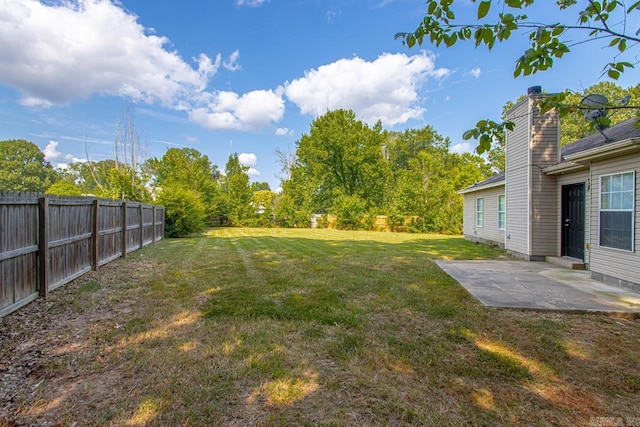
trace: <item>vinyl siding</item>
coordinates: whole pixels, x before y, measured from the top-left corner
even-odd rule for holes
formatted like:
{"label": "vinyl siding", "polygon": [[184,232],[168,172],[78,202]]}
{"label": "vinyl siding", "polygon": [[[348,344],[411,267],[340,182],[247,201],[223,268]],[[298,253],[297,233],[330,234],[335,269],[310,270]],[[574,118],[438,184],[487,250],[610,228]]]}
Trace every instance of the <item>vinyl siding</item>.
{"label": "vinyl siding", "polygon": [[[590,201],[591,224],[590,229],[590,244],[591,248],[590,259],[590,270],[595,273],[602,274],[636,284],[640,284],[640,161],[637,154],[633,154],[615,159],[592,163],[592,175]],[[621,173],[635,171],[635,201],[634,224],[634,252],[604,247],[599,246],[599,216],[600,176]]]}
{"label": "vinyl siding", "polygon": [[530,253],[529,242],[529,223],[528,219],[529,211],[529,158],[528,141],[530,133],[529,111],[530,99],[527,98],[515,106],[508,114],[507,118],[515,123],[514,131],[506,131],[506,179],[505,191],[507,204],[506,225],[506,237],[505,246],[507,250],[527,255]]}
{"label": "vinyl siding", "polygon": [[546,167],[557,164],[559,160],[559,126],[557,114],[553,112],[540,116],[539,111],[536,107],[532,112],[532,126],[530,147],[531,151],[531,167],[530,171],[531,197],[530,217],[531,225],[531,254],[538,256],[552,256],[556,255],[558,236],[556,229],[558,222],[556,189],[557,191],[557,180],[555,176],[547,176],[541,170]]}
{"label": "vinyl siding", "polygon": [[[590,242],[590,209],[591,203],[590,196],[589,175],[589,170],[571,174],[563,175],[557,177],[557,194],[556,192],[557,215],[558,221],[556,226],[557,240],[556,252],[555,256],[561,256],[562,252],[562,241],[561,237],[562,229],[562,187],[566,185],[585,183],[585,189],[585,244]],[[585,249],[585,263],[589,264],[589,251]]]}
{"label": "vinyl siding", "polygon": [[[501,186],[466,194],[464,196],[464,224],[463,233],[468,240],[477,241],[489,241],[500,245],[504,245],[504,230],[497,229],[498,213],[498,195],[504,195],[504,186]],[[484,199],[484,227],[476,227],[476,201],[479,197]]]}

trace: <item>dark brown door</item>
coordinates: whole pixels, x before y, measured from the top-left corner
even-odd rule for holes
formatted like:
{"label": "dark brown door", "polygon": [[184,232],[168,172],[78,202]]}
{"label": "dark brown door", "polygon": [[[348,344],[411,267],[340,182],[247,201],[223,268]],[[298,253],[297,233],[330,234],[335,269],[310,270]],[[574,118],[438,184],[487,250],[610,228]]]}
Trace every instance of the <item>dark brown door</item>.
{"label": "dark brown door", "polygon": [[584,260],[584,238],[585,198],[585,185],[583,183],[579,184],[567,185],[562,187],[562,256],[566,256],[582,260]]}

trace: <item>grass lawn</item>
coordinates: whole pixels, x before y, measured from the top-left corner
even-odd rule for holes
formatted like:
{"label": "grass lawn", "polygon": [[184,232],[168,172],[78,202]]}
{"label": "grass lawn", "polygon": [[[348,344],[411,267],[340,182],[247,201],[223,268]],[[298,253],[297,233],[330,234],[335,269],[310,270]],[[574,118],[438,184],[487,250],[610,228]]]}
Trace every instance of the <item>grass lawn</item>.
{"label": "grass lawn", "polygon": [[6,420],[36,425],[50,420],[65,425],[189,425],[267,426],[472,425],[600,425],[604,422],[639,421],[640,398],[640,321],[599,316],[486,309],[434,264],[435,259],[496,259],[504,253],[449,236],[321,230],[263,229],[215,229],[200,237],[166,240],[117,261],[84,279],[52,293],[48,301],[38,301],[3,320],[0,344],[0,367],[26,366],[25,356],[35,360],[12,395]]}

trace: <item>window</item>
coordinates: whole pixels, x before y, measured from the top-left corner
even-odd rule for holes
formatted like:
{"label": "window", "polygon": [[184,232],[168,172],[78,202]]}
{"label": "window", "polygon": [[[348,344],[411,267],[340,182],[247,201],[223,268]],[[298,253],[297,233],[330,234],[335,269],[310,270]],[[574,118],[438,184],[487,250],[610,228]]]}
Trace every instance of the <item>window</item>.
{"label": "window", "polygon": [[506,218],[506,200],[505,195],[498,195],[497,219],[497,228],[501,230],[505,230]]}
{"label": "window", "polygon": [[599,238],[601,246],[627,250],[633,250],[633,222],[635,199],[634,201],[635,172],[628,172],[619,174],[604,176],[601,177],[600,188],[600,234]]}
{"label": "window", "polygon": [[484,225],[484,199],[482,198],[477,198],[476,201],[476,226],[479,227],[483,227]]}

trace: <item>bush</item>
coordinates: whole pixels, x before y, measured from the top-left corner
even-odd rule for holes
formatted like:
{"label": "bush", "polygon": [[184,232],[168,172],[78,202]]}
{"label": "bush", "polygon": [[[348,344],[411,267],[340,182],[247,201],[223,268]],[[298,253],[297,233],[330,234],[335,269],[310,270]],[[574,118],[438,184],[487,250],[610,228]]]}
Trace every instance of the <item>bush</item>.
{"label": "bush", "polygon": [[199,198],[198,194],[192,190],[183,188],[164,188],[161,193],[158,201],[165,207],[165,231],[168,237],[183,237],[195,233],[200,232],[205,228],[206,212],[205,207]]}
{"label": "bush", "polygon": [[357,230],[363,227],[361,219],[366,211],[366,202],[358,196],[348,196],[344,195],[337,198],[333,207],[334,211],[337,216],[337,229]]}
{"label": "bush", "polygon": [[46,195],[67,196],[82,196],[82,192],[80,188],[75,184],[71,182],[67,181],[58,181],[49,187],[46,191]]}

